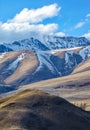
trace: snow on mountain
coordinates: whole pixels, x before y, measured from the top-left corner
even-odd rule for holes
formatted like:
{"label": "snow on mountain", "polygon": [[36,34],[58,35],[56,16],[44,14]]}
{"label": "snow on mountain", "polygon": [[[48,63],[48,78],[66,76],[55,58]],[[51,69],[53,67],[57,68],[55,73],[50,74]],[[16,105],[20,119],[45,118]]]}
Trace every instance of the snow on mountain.
{"label": "snow on mountain", "polygon": [[6,53],[5,51],[5,53],[1,53],[0,55],[0,59],[4,58],[4,57]]}
{"label": "snow on mountain", "polygon": [[48,53],[50,52],[42,51],[37,51],[37,53],[36,51],[39,62],[39,66],[36,71],[36,72],[43,68],[43,66],[47,66],[47,67],[51,72],[55,74],[56,73],[58,73],[61,77],[61,73],[59,72],[58,71],[56,67],[54,65],[50,58],[51,58],[52,54]]}
{"label": "snow on mountain", "polygon": [[89,46],[87,47],[86,47],[79,52],[80,56],[81,55],[83,59],[84,60],[90,56],[90,46]]}
{"label": "snow on mountain", "polygon": [[78,38],[74,37],[63,37],[49,36],[45,36],[41,39],[36,39],[32,37],[28,39],[25,39],[20,41],[16,41],[12,43],[8,43],[0,44],[0,52],[14,51],[19,50],[31,50],[29,49],[34,50],[43,50],[41,51],[50,50],[55,50],[63,48],[63,49],[68,48],[72,48],[77,47],[86,46],[90,45],[90,41],[83,37]]}
{"label": "snow on mountain", "polygon": [[37,51],[37,55],[39,62],[39,66],[36,71],[40,71],[38,70],[42,69],[43,65],[47,65],[47,66],[51,71],[52,73],[56,73],[55,72],[51,64],[50,58],[50,54],[46,52],[42,51],[44,52],[40,51]]}
{"label": "snow on mountain", "polygon": [[53,52],[52,54],[53,50],[45,51],[36,50],[32,51],[33,50],[19,51],[13,52],[1,53],[0,68],[0,76],[1,78],[0,83],[13,86],[14,84],[14,87],[18,87],[19,85],[23,85],[35,82],[49,79],[59,77],[68,75],[72,73],[73,71],[77,66],[77,65],[86,60],[87,60],[90,55],[90,46],[85,46],[87,47],[80,47],[65,49],[54,50],[54,54]]}
{"label": "snow on mountain", "polygon": [[50,50],[50,53],[54,54],[55,53],[59,51],[61,52],[66,51],[73,50],[71,51],[82,48],[83,47],[75,47],[73,48],[67,48],[54,50]]}
{"label": "snow on mountain", "polygon": [[4,44],[5,46],[10,48],[15,51],[18,50],[49,50],[49,48],[47,47],[37,39],[31,38],[29,39],[25,39],[20,41],[16,41],[12,43],[8,44]]}
{"label": "snow on mountain", "polygon": [[44,39],[43,43],[45,43],[46,44],[48,48],[53,49],[66,48],[70,48],[83,46],[90,45],[90,41],[88,40],[84,37],[78,37],[80,38],[74,37],[61,37],[51,36],[48,36],[44,37]]}
{"label": "snow on mountain", "polygon": [[[84,53],[85,48],[86,48],[87,51],[87,48],[89,52],[90,50],[90,46],[87,47],[80,47],[79,47],[68,49],[55,50],[53,54],[51,49],[51,51],[36,51],[37,56],[39,63],[39,65],[37,69],[34,74],[37,74],[40,78],[40,75],[46,75],[44,74],[49,72],[47,71],[50,71],[52,75],[57,76],[55,77],[64,76],[70,74],[74,69],[77,65],[85,60],[87,60],[85,59],[87,58],[83,59],[83,55],[88,58],[89,57],[89,53],[86,53],[82,55],[81,51],[82,52]],[[63,54],[63,58],[62,56]]]}
{"label": "snow on mountain", "polygon": [[[14,86],[14,89],[19,86],[21,85],[25,85],[31,83],[49,79],[59,77],[68,75],[72,73],[77,66],[77,65],[86,60],[87,60],[90,55],[90,41],[83,37],[79,38],[71,37],[62,37],[46,36],[41,39],[37,39],[33,38],[25,39],[20,41],[16,41],[12,43],[8,43],[0,44],[0,53],[1,51],[0,58],[0,84]],[[11,91],[12,88],[8,90],[9,89],[5,88],[4,92],[9,91]]]}
{"label": "snow on mountain", "polygon": [[25,53],[23,53],[19,56],[18,57],[18,58],[10,64],[8,70],[12,70],[13,71],[17,68],[19,63],[25,58]]}

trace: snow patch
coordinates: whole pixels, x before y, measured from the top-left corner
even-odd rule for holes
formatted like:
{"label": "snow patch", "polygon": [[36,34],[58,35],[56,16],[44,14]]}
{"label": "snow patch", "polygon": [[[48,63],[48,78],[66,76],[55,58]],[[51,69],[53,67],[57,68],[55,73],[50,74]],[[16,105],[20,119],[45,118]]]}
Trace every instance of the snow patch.
{"label": "snow patch", "polygon": [[13,63],[11,63],[8,69],[9,70],[13,70],[14,71],[17,67],[20,62],[21,61],[25,58],[25,54],[27,53],[23,53],[19,56],[18,57]]}
{"label": "snow patch", "polygon": [[54,54],[58,52],[68,51],[72,51],[77,49],[81,49],[83,47],[76,47],[72,48],[69,48],[63,49],[51,50],[47,52],[51,52],[49,53]]}
{"label": "snow patch", "polygon": [[80,50],[79,54],[82,56],[83,60],[84,60],[90,56],[90,46],[85,47],[84,49]]}
{"label": "snow patch", "polygon": [[6,53],[2,53],[1,55],[0,53],[0,59],[4,58],[4,57]]}
{"label": "snow patch", "polygon": [[54,65],[50,59],[51,55],[51,54],[45,51],[37,51],[37,54],[39,62],[39,66],[36,71],[37,72],[44,67],[42,66],[45,65],[46,65],[50,71],[54,74],[57,73],[61,76],[61,75],[60,71],[59,73],[56,67]]}
{"label": "snow patch", "polygon": [[[51,55],[49,53],[47,54],[47,52],[43,52],[43,51],[37,51],[37,56],[38,56],[39,62],[40,63],[39,66],[36,71],[39,71],[40,69],[42,69],[43,65],[47,65],[48,68],[51,70],[52,73],[55,73],[54,69],[53,68],[51,64],[50,57]],[[48,55],[49,54],[49,55]]]}
{"label": "snow patch", "polygon": [[65,56],[65,62],[68,63],[69,63],[69,56],[66,51]]}

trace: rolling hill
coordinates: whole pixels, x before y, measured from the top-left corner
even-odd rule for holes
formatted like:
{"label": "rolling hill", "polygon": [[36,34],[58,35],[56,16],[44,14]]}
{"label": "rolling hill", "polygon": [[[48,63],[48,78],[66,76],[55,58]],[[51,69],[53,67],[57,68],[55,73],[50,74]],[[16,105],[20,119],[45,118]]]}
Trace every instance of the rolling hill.
{"label": "rolling hill", "polygon": [[65,100],[59,97],[53,96],[38,90],[25,90],[11,96],[3,98],[0,99],[0,129],[3,130],[44,130],[85,130],[90,130],[90,113],[88,112],[86,112],[81,109],[76,107]]}
{"label": "rolling hill", "polygon": [[86,110],[90,110],[90,58],[87,59],[87,60],[77,66],[74,70],[70,75],[61,77],[48,80],[35,83],[19,87],[21,88],[19,89],[29,89],[33,88],[35,89],[37,88],[44,91],[52,94],[58,96],[60,96],[73,103],[78,104],[84,103],[88,104],[86,106]]}
{"label": "rolling hill", "polygon": [[12,43],[8,43],[0,44],[0,59],[0,130],[61,130],[90,130],[90,41],[83,37],[79,38],[69,37],[55,37],[49,36],[42,39],[38,39],[32,38],[19,41],[15,41]]}

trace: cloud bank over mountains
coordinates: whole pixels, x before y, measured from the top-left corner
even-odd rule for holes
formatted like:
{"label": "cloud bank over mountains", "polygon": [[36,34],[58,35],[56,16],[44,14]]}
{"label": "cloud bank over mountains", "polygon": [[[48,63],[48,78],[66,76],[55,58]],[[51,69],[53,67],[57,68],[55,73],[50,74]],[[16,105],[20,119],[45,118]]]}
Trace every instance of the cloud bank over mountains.
{"label": "cloud bank over mountains", "polygon": [[55,34],[60,36],[64,36],[65,34],[61,32],[58,32],[58,24],[56,23],[43,24],[42,22],[46,19],[51,18],[57,16],[61,9],[61,7],[60,7],[56,4],[50,4],[52,5],[45,6],[41,8],[35,9],[31,9],[25,8],[13,18],[4,23],[0,22],[0,43],[5,42],[12,42],[14,40],[18,40],[23,38],[27,38],[31,36],[36,36],[45,35],[49,35],[47,34],[51,35]]}
{"label": "cloud bank over mountains", "polygon": [[[61,10],[61,7],[57,5],[59,4],[54,3],[54,4],[49,5],[45,6],[35,9],[24,8],[22,11],[17,14],[11,19],[9,19],[5,22],[0,21],[0,43],[3,43],[8,42],[6,43],[12,42],[16,40],[27,39],[25,38],[33,37],[40,38],[47,35],[53,35],[60,36],[62,37],[68,35],[61,31],[60,33],[59,29],[60,27],[59,22],[55,23],[56,22],[52,22],[53,21],[52,18],[59,17],[59,14]],[[83,20],[79,22],[73,27],[73,31],[81,28],[87,24],[90,18],[90,14],[88,13]],[[88,28],[88,32],[87,32],[81,36],[85,36],[86,38],[90,38],[90,31]],[[49,21],[45,25],[45,20]],[[51,20],[51,23],[50,21]]]}

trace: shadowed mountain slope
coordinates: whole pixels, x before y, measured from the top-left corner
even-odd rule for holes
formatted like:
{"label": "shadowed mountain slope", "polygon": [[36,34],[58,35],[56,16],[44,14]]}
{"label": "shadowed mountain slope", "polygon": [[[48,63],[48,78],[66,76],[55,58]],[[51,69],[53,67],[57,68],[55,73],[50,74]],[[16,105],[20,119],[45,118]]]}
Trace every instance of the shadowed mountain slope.
{"label": "shadowed mountain slope", "polygon": [[90,130],[90,113],[88,112],[86,112],[74,106],[63,99],[58,97],[49,95],[38,90],[26,90],[24,91],[23,91],[8,97],[0,99],[0,129],[3,130],[44,130],[85,130]]}

